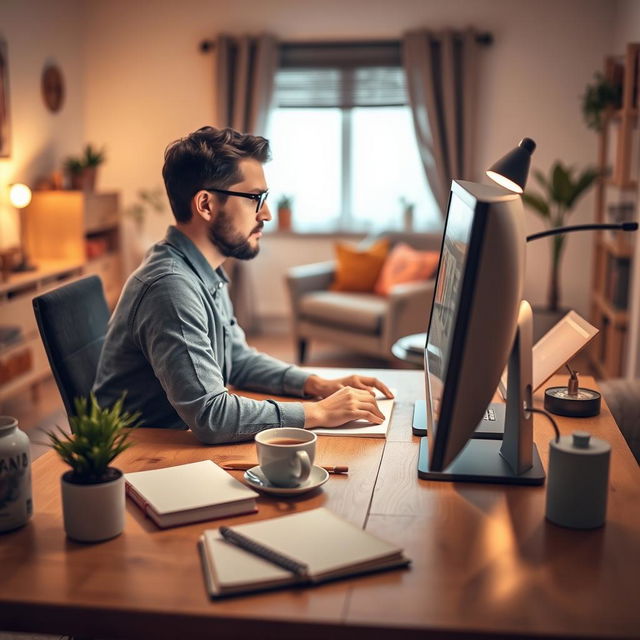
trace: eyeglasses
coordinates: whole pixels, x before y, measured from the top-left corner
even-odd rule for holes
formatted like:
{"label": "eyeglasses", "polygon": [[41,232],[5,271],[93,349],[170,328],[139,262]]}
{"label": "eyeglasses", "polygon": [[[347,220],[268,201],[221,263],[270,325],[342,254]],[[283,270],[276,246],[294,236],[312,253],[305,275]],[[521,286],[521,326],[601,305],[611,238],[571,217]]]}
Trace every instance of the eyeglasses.
{"label": "eyeglasses", "polygon": [[226,195],[242,197],[257,201],[256,202],[256,213],[258,213],[262,208],[266,200],[269,193],[268,189],[262,192],[258,193],[249,193],[225,190],[221,189],[211,188],[204,188],[204,190],[212,192],[220,193]]}

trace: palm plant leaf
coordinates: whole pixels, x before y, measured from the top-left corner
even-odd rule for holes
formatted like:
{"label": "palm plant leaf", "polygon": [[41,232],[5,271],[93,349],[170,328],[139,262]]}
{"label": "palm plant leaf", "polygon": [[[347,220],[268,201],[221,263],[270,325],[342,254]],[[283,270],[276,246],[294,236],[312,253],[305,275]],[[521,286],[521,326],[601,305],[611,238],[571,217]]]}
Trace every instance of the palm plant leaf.
{"label": "palm plant leaf", "polygon": [[584,170],[572,186],[573,187],[569,198],[567,202],[567,208],[572,208],[580,197],[582,196],[601,175],[597,169],[589,168]]}
{"label": "palm plant leaf", "polygon": [[550,211],[549,206],[542,196],[538,194],[529,191],[522,194],[523,203],[528,206],[541,215],[543,218],[548,219],[550,216]]}

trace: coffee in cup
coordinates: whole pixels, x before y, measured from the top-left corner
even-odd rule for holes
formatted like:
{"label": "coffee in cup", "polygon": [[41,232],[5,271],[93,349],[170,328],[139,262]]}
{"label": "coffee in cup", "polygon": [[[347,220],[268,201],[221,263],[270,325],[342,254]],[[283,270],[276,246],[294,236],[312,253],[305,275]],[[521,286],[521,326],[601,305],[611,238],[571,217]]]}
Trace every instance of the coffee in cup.
{"label": "coffee in cup", "polygon": [[259,464],[263,474],[273,485],[281,487],[296,487],[309,477],[314,462],[317,437],[314,433],[300,428],[273,428],[258,433],[255,438]]}

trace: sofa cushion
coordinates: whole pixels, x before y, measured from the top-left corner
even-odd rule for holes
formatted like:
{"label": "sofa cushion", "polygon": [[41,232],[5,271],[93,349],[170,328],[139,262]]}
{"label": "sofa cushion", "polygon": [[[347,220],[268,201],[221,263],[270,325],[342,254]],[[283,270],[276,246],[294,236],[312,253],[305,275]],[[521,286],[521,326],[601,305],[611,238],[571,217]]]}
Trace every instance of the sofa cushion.
{"label": "sofa cushion", "polygon": [[386,312],[388,303],[384,298],[371,294],[322,291],[306,294],[300,300],[299,305],[300,315],[307,319],[370,333],[379,333],[383,319]]}
{"label": "sofa cushion", "polygon": [[439,260],[439,251],[418,251],[404,243],[400,243],[392,249],[383,266],[374,288],[374,292],[384,296],[390,294],[395,285],[412,282],[424,281],[434,276]]}
{"label": "sofa cushion", "polygon": [[365,250],[349,243],[339,242],[335,244],[336,258],[335,278],[330,287],[331,291],[350,292],[372,292],[388,253],[389,244],[386,239],[382,239]]}

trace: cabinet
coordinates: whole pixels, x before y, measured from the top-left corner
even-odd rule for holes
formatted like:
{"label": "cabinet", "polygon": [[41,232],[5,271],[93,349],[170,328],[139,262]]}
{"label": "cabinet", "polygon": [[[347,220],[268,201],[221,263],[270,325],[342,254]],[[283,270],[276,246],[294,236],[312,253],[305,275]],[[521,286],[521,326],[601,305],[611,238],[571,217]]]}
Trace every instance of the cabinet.
{"label": "cabinet", "polygon": [[111,307],[115,306],[123,284],[123,273],[121,255],[119,198],[117,193],[89,193],[78,191],[35,191],[31,203],[25,210],[25,242],[30,261],[36,265],[37,270],[11,275],[6,282],[0,283],[0,413],[3,400],[50,375],[49,366],[41,341],[32,308],[32,298],[83,276],[94,274],[101,276],[107,302]]}
{"label": "cabinet", "polygon": [[[627,44],[625,55],[621,57],[606,57],[604,75],[609,82],[622,86],[621,105],[608,111],[604,116],[598,142],[598,164],[603,176],[597,183],[595,198],[595,222],[600,223],[631,221],[637,219],[638,129],[640,43]],[[589,353],[592,366],[602,378],[622,376],[628,338],[630,281],[635,234],[618,231],[598,230],[594,237],[594,262],[591,298],[591,321],[601,330]]]}

